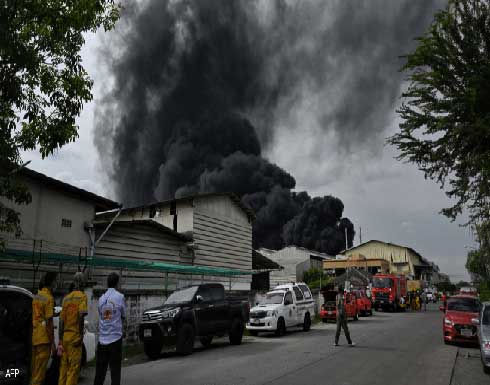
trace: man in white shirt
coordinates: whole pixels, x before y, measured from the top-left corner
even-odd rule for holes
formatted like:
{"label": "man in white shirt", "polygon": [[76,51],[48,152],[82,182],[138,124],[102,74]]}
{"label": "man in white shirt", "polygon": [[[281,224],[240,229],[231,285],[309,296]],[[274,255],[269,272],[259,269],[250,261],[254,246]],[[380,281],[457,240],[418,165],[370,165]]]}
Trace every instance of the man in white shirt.
{"label": "man in white shirt", "polygon": [[99,340],[97,349],[96,364],[96,371],[94,385],[103,385],[105,378],[108,366],[110,367],[112,385],[120,385],[122,353],[123,322],[125,318],[126,309],[125,306],[124,295],[117,291],[119,283],[119,276],[115,273],[110,273],[107,279],[108,290],[103,294],[98,303],[99,323]]}

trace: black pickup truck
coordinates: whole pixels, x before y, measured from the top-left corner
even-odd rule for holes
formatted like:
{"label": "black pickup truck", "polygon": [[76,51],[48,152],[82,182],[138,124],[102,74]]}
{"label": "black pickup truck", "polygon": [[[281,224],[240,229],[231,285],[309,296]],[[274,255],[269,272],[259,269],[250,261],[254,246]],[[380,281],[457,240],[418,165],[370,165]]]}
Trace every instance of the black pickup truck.
{"label": "black pickup truck", "polygon": [[192,353],[195,337],[199,337],[202,345],[206,347],[210,345],[214,336],[221,336],[228,335],[230,343],[236,345],[241,344],[244,328],[248,318],[249,307],[248,302],[230,299],[226,299],[223,284],[203,284],[196,286],[192,286],[173,292],[161,306],[144,311],[142,321],[139,326],[139,336],[144,345],[144,349],[147,356],[152,359],[157,358],[160,354],[163,346],[175,346],[177,353],[187,355]]}

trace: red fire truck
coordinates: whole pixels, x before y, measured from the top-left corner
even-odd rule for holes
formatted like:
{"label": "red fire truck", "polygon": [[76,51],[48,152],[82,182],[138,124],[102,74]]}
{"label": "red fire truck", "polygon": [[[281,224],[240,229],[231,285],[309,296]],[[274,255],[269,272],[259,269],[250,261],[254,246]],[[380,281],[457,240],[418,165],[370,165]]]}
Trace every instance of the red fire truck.
{"label": "red fire truck", "polygon": [[386,274],[376,274],[373,278],[372,292],[373,304],[376,311],[380,308],[384,310],[391,310],[395,312],[400,309],[400,297],[406,297],[407,291],[407,280],[404,275]]}

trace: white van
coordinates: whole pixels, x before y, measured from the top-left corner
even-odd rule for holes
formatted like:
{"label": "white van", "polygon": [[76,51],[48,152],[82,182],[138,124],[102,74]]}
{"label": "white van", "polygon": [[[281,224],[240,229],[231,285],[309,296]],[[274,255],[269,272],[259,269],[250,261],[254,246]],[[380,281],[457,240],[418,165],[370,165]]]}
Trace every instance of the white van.
{"label": "white van", "polygon": [[257,305],[250,310],[249,321],[246,326],[251,335],[258,335],[259,332],[274,332],[279,336],[283,335],[288,328],[302,327],[304,331],[309,331],[311,324],[311,319],[314,315],[314,301],[310,290],[305,283],[291,283],[278,286],[271,291],[267,293],[264,303]]}

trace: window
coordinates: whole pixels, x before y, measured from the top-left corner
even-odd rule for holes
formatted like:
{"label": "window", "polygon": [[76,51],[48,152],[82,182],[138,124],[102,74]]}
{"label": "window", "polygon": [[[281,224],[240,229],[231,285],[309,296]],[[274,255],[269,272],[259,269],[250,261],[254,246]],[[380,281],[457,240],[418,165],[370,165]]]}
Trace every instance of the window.
{"label": "window", "polygon": [[483,313],[482,324],[485,325],[490,325],[490,306],[486,306],[484,311]]}
{"label": "window", "polygon": [[214,301],[222,301],[224,298],[224,289],[221,287],[210,287],[209,289],[211,293],[211,299]]}
{"label": "window", "polygon": [[305,285],[299,285],[299,287],[303,293],[305,299],[311,299],[312,297],[308,287]]}
{"label": "window", "polygon": [[66,219],[67,218],[62,218],[61,223],[61,227],[71,228],[72,226],[72,220]]}
{"label": "window", "polygon": [[304,297],[301,291],[298,287],[293,287],[293,292],[294,290],[295,296],[297,301],[301,301],[305,298]]}
{"label": "window", "polygon": [[194,296],[197,290],[197,287],[191,287],[184,289],[175,291],[169,296],[165,302],[165,304],[178,304],[183,303],[190,302]]}
{"label": "window", "polygon": [[156,207],[157,206],[154,205],[150,206],[149,211],[149,218],[154,218],[156,215]]}
{"label": "window", "polygon": [[373,287],[376,288],[388,288],[392,287],[392,283],[393,285],[392,279],[388,278],[375,277],[373,280]]}
{"label": "window", "polygon": [[210,302],[212,299],[211,294],[211,290],[207,287],[201,287],[198,292],[197,295],[199,295],[203,297],[203,302]]}
{"label": "window", "polygon": [[447,310],[452,311],[468,312],[472,312],[476,313],[480,311],[480,305],[479,301],[475,299],[461,298],[455,298],[448,301]]}
{"label": "window", "polygon": [[292,292],[291,294],[291,292],[287,292],[284,298],[284,305],[289,305],[293,304]]}
{"label": "window", "polygon": [[264,304],[281,304],[283,303],[284,293],[280,292],[273,292],[275,293],[271,293],[267,294],[265,299]]}

